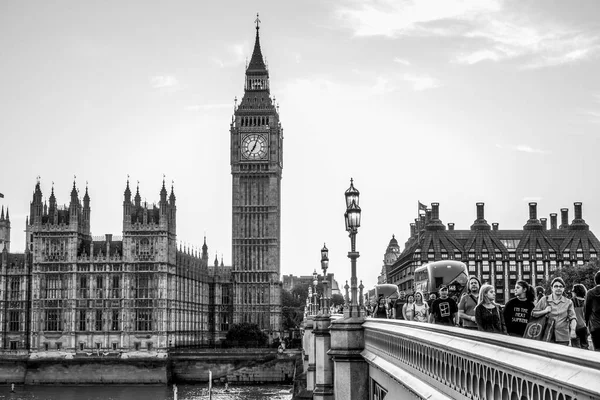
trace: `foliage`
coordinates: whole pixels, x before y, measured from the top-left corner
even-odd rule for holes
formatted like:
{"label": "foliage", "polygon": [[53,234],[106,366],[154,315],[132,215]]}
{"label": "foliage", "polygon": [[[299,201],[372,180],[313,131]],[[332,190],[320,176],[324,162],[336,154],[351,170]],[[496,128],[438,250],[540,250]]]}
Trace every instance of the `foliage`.
{"label": "foliage", "polygon": [[594,276],[597,271],[600,270],[600,260],[595,260],[583,265],[572,265],[568,267],[564,267],[560,270],[556,270],[548,282],[544,281],[537,283],[541,286],[548,290],[550,282],[556,277],[561,277],[565,282],[566,286],[565,290],[570,292],[574,284],[581,283],[589,290],[595,286],[594,280]]}
{"label": "foliage", "polygon": [[332,297],[331,301],[332,305],[336,306],[343,305],[345,302],[344,296],[340,295],[342,294],[333,294]]}
{"label": "foliage", "polygon": [[226,340],[231,344],[236,344],[240,347],[254,347],[252,346],[261,347],[267,344],[268,338],[267,334],[262,331],[257,324],[251,323],[242,323],[238,324],[234,324],[227,333]]}

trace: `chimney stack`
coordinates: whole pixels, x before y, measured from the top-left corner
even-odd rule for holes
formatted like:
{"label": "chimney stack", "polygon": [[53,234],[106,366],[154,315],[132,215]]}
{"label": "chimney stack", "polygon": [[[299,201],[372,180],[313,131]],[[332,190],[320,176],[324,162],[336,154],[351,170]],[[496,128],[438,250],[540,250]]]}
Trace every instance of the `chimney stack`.
{"label": "chimney stack", "polygon": [[410,236],[412,237],[416,235],[416,225],[415,223],[411,223],[410,226]]}
{"label": "chimney stack", "polygon": [[477,211],[477,220],[484,220],[484,203],[476,203]]}
{"label": "chimney stack", "polygon": [[550,219],[551,223],[550,225],[552,230],[558,229],[557,228],[557,215],[556,213],[552,213],[550,215]]}
{"label": "chimney stack", "polygon": [[568,208],[561,208],[561,224],[559,227],[559,229],[567,229],[569,228],[568,217]]}
{"label": "chimney stack", "polygon": [[492,223],[492,227],[494,231],[498,231],[499,223],[495,222],[497,223]]}
{"label": "chimney stack", "polygon": [[431,219],[434,220],[438,220],[439,218],[439,203],[436,202],[431,204],[432,207],[431,212]]}
{"label": "chimney stack", "polygon": [[540,218],[541,223],[543,228],[543,230],[547,230],[547,219],[545,218]]}
{"label": "chimney stack", "polygon": [[529,219],[532,220],[537,220],[537,203],[535,202],[530,202],[529,205]]}
{"label": "chimney stack", "polygon": [[454,229],[455,224],[453,223],[448,223],[448,229],[449,231],[453,231]]}
{"label": "chimney stack", "polygon": [[580,202],[575,202],[574,204],[574,208],[575,220],[582,220],[582,203]]}

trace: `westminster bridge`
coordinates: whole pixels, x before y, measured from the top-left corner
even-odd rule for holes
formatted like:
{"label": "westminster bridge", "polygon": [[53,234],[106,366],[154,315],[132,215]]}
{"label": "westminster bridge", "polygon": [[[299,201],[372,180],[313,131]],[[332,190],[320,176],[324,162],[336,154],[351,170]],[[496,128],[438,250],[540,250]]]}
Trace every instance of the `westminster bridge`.
{"label": "westminster bridge", "polygon": [[584,400],[600,399],[600,353],[527,339],[445,326],[408,321],[320,314],[305,316],[303,342],[307,390],[297,398],[347,400],[441,399],[564,400]]}

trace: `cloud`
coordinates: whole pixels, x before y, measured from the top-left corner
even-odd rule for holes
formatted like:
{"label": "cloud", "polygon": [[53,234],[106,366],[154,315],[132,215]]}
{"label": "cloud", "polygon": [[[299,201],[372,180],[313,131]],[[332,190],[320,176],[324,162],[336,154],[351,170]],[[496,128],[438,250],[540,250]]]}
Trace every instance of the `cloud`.
{"label": "cloud", "polygon": [[501,144],[496,143],[495,146],[496,148],[503,149],[534,154],[549,154],[552,152],[545,150],[541,149],[533,148],[527,145],[522,144],[516,145],[510,145],[506,146]]}
{"label": "cloud", "polygon": [[534,20],[535,14],[509,8],[518,6],[520,2],[510,2],[502,0],[446,0],[442,1],[428,0],[362,0],[348,3],[338,9],[336,14],[343,24],[354,31],[355,36],[383,36],[395,38],[402,36],[433,36],[456,37],[466,39],[464,50],[455,56],[453,62],[470,65],[485,61],[500,61],[521,58],[522,67],[529,69],[561,65],[585,60],[600,50],[598,33],[587,33],[554,21]]}
{"label": "cloud", "polygon": [[253,50],[249,46],[247,41],[242,43],[237,43],[226,46],[226,54],[224,58],[214,57],[212,59],[213,62],[222,68],[237,66],[245,62],[251,55]]}
{"label": "cloud", "polygon": [[545,150],[529,147],[531,146],[525,145],[517,145],[514,149],[520,152],[531,153],[542,154],[546,154],[550,152]]}
{"label": "cloud", "polygon": [[171,89],[178,87],[179,83],[175,76],[169,75],[164,75],[162,76],[155,76],[150,79],[151,86],[156,89],[172,88]]}
{"label": "cloud", "polygon": [[191,105],[186,107],[186,110],[193,111],[209,111],[217,109],[221,109],[230,108],[233,110],[233,104],[206,104],[204,105]]}
{"label": "cloud", "polygon": [[407,60],[396,57],[396,58],[393,59],[394,62],[403,65],[408,66],[412,64]]}
{"label": "cloud", "polygon": [[357,1],[347,6],[340,7],[337,11],[337,17],[353,28],[355,36],[376,36],[381,35],[391,37],[395,37],[406,34],[424,30],[423,24],[442,20],[461,19],[484,12],[490,12],[500,9],[500,4],[498,0],[446,0],[442,1],[432,0],[421,0],[417,1],[403,0],[368,0],[364,1]]}
{"label": "cloud", "polygon": [[435,79],[427,75],[404,74],[402,80],[412,83],[413,89],[416,91],[421,91],[435,88],[440,86],[439,82]]}

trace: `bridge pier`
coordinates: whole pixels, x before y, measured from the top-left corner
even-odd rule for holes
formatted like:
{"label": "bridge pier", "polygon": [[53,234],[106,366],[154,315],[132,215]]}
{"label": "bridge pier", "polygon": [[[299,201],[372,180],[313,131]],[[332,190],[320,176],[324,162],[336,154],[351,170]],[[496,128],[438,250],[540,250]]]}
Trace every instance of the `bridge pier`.
{"label": "bridge pier", "polygon": [[333,367],[331,357],[326,353],[330,350],[331,339],[329,330],[331,322],[329,315],[318,315],[314,317],[314,324],[313,333],[315,337],[315,358],[316,362],[315,381],[315,387],[313,393],[313,399],[334,400],[333,381]]}
{"label": "bridge pier", "polygon": [[331,344],[328,354],[333,358],[335,380],[334,385],[334,399],[357,400],[367,400],[369,391],[369,372],[368,365],[360,353],[364,350],[364,331],[363,324],[365,320],[361,317],[352,317],[333,321],[330,326]]}

